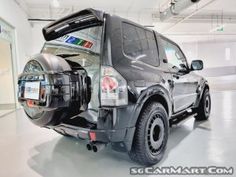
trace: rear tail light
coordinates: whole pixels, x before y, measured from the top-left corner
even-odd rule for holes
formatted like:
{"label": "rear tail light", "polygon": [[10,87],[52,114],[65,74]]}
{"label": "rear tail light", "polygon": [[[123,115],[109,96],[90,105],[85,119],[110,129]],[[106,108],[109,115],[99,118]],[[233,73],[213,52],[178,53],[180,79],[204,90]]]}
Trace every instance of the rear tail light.
{"label": "rear tail light", "polygon": [[101,87],[103,91],[108,91],[110,92],[116,89],[117,89],[118,85],[118,83],[116,79],[117,78],[114,78],[110,76],[104,76],[102,79],[101,83]]}
{"label": "rear tail light", "polygon": [[89,132],[90,140],[92,141],[96,141],[96,133],[94,132]]}
{"label": "rear tail light", "polygon": [[127,83],[125,79],[113,68],[112,67],[108,67],[102,66],[101,71],[101,80],[100,84],[101,88],[101,105],[104,106],[116,106],[127,105],[128,103],[128,98]]}

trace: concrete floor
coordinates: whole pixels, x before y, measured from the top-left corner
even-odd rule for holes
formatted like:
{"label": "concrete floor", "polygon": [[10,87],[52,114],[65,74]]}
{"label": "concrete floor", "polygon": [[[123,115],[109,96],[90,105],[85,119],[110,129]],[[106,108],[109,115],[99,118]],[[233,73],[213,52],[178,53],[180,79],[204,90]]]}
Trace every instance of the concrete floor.
{"label": "concrete floor", "polygon": [[13,108],[12,110],[0,110],[0,118],[7,115],[8,114],[12,112],[14,112]]}
{"label": "concrete floor", "polygon": [[[0,118],[0,177],[37,177],[41,176],[48,177],[78,177],[97,176],[101,177],[106,176],[129,176],[129,168],[138,165],[129,160],[128,155],[112,151],[109,147],[98,153],[94,153],[86,150],[86,142],[77,140],[72,138],[66,138],[50,130],[38,127],[32,124],[26,117],[22,109]],[[233,166],[236,170],[236,119],[236,110],[234,105],[236,105],[236,91],[212,91],[212,113],[209,121],[203,122],[195,122],[193,118],[180,125],[171,129],[166,155],[158,166],[172,166],[176,167],[181,165],[189,167],[194,166]]]}
{"label": "concrete floor", "polygon": [[228,75],[226,76],[212,77],[208,77],[207,80],[209,81],[211,88],[211,90],[221,91],[230,90],[236,90],[236,75]]}
{"label": "concrete floor", "polygon": [[16,106],[15,104],[0,104],[0,117],[2,117],[14,111]]}

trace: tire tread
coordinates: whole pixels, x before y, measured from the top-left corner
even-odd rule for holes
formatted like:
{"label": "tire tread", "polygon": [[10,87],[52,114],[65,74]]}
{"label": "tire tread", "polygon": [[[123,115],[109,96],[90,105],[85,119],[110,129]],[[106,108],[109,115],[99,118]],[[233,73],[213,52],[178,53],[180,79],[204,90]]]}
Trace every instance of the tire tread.
{"label": "tire tread", "polygon": [[158,161],[148,158],[144,149],[145,140],[144,135],[146,125],[148,117],[147,115],[155,108],[160,109],[160,110],[165,112],[166,116],[167,116],[166,110],[165,109],[161,104],[156,102],[152,102],[145,107],[138,120],[134,137],[131,151],[129,153],[130,159],[142,165],[148,166],[156,164],[157,162],[161,160],[163,155],[158,158]]}

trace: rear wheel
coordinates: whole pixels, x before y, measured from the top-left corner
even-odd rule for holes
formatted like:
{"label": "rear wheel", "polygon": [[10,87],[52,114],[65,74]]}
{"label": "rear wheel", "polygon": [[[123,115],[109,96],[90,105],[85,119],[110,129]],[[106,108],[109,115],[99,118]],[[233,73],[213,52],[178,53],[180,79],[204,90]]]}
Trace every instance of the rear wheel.
{"label": "rear wheel", "polygon": [[194,111],[198,114],[195,117],[195,119],[200,121],[203,120],[208,120],[209,116],[210,116],[211,108],[211,99],[209,89],[205,89],[200,102],[199,107]]}
{"label": "rear wheel", "polygon": [[165,109],[164,108],[160,103],[150,103],[142,112],[137,123],[133,142],[131,150],[129,153],[130,158],[134,161],[139,163],[140,164],[149,166],[157,163],[162,159],[165,152],[167,142],[168,138],[168,116]]}

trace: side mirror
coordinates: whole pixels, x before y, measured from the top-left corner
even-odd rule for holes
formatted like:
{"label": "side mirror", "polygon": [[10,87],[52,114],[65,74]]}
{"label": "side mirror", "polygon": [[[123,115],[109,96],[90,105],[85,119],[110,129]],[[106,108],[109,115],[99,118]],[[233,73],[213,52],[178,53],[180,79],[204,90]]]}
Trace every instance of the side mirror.
{"label": "side mirror", "polygon": [[191,69],[192,71],[201,70],[203,69],[203,61],[201,60],[193,60],[191,64]]}

